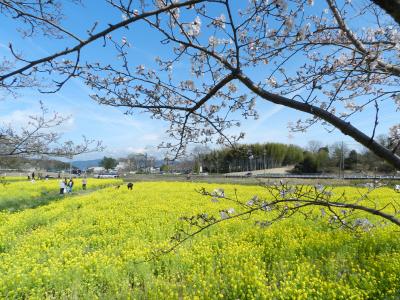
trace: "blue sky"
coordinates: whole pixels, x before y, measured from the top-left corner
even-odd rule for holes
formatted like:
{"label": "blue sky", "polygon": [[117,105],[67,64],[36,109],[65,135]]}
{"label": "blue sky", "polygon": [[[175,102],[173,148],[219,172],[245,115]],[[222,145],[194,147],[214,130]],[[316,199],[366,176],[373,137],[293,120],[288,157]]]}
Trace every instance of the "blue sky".
{"label": "blue sky", "polygon": [[[121,109],[101,106],[96,103],[89,97],[91,91],[80,79],[72,79],[61,91],[55,94],[41,94],[34,90],[20,90],[18,98],[3,97],[0,103],[0,122],[9,123],[17,127],[24,126],[27,116],[38,111],[39,103],[41,99],[49,109],[71,118],[59,130],[64,133],[64,138],[79,141],[82,135],[98,140],[102,140],[107,149],[102,153],[83,154],[75,159],[88,159],[101,157],[105,155],[120,157],[133,152],[146,152],[162,156],[162,152],[157,151],[157,145],[163,141],[167,141],[167,137],[164,133],[168,124],[158,120],[150,119],[148,115],[138,112],[133,115],[125,115]],[[242,120],[242,127],[236,130],[246,132],[244,143],[267,142],[274,142],[291,143],[305,146],[311,140],[317,140],[324,144],[331,144],[337,141],[345,141],[352,148],[358,148],[357,144],[351,139],[336,131],[329,134],[323,127],[318,125],[313,127],[304,133],[288,133],[288,122],[296,120],[306,115],[287,108],[259,100],[256,105],[260,116],[258,120]],[[8,19],[0,16],[0,57],[8,55],[7,45],[10,40],[17,46],[23,46],[26,55],[32,58],[42,57],[54,50],[60,50],[59,42],[53,42],[46,39],[21,39],[15,30],[15,24]],[[85,32],[95,20],[101,20],[98,29],[103,28],[109,22],[121,19],[121,15],[105,9],[101,9],[94,0],[85,2],[87,6],[85,10],[88,14],[79,12],[72,6],[67,6],[67,15],[73,15],[74,19],[67,19],[65,25],[74,32],[86,37]],[[158,37],[142,25],[133,25],[130,30],[131,54],[133,64],[151,64],[153,60],[161,51]],[[383,116],[377,133],[387,133],[388,127],[398,118],[398,114],[388,108],[383,107]],[[354,119],[353,123],[367,134],[372,130],[370,122],[374,117],[374,110],[363,112],[363,117]],[[98,43],[84,50],[85,57],[101,56],[106,59],[110,57],[107,49],[102,49]],[[251,74],[257,77],[261,74]]]}

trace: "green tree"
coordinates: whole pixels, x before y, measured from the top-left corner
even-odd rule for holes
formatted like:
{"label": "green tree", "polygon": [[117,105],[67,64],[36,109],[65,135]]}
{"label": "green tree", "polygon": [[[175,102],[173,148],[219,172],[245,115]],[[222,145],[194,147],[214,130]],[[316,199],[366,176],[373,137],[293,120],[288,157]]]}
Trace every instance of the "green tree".
{"label": "green tree", "polygon": [[344,163],[345,169],[355,169],[357,164],[358,159],[358,155],[356,151],[357,150],[351,150],[348,156],[345,158]]}
{"label": "green tree", "polygon": [[117,160],[111,157],[104,157],[100,162],[100,166],[104,167],[107,171],[116,167],[118,163]]}
{"label": "green tree", "polygon": [[160,167],[160,171],[165,172],[171,171],[170,170],[170,166],[166,164],[164,164]]}
{"label": "green tree", "polygon": [[201,173],[200,172],[200,162],[197,160],[196,160],[193,167],[193,172],[197,174]]}
{"label": "green tree", "polygon": [[320,172],[318,171],[326,172],[327,169],[329,165],[330,160],[329,155],[329,151],[328,147],[321,147],[315,155],[316,155],[317,164],[318,170],[316,171]]}
{"label": "green tree", "polygon": [[317,173],[319,170],[318,161],[315,154],[306,154],[303,163],[303,172],[306,173]]}
{"label": "green tree", "polygon": [[301,147],[294,145],[289,145],[283,162],[283,165],[291,165],[299,162],[303,160],[303,150]]}

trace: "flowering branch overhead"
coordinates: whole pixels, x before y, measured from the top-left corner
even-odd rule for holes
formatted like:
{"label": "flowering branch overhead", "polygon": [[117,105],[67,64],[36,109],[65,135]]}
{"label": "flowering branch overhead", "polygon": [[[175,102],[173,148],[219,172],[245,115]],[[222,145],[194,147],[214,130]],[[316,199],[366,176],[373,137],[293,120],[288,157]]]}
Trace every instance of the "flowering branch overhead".
{"label": "flowering branch overhead", "polygon": [[[60,16],[57,22],[13,6],[11,1],[0,5],[12,14],[18,11],[26,19],[51,28],[61,37],[74,42],[70,46],[43,58],[27,59],[13,45],[10,49],[15,65],[7,61],[0,69],[0,86],[11,91],[25,86],[32,87],[44,78],[54,80],[55,87],[52,92],[57,91],[73,77],[80,77],[93,91],[92,98],[100,104],[125,108],[129,114],[139,110],[146,112],[153,118],[165,120],[169,125],[167,132],[171,139],[160,146],[173,150],[177,156],[184,154],[188,143],[216,143],[233,145],[245,135],[232,129],[248,118],[259,118],[256,102],[276,103],[307,114],[305,119],[291,121],[289,125],[293,131],[303,131],[316,124],[321,124],[329,131],[336,129],[351,137],[400,170],[399,145],[397,123],[393,122],[389,135],[390,143],[383,145],[376,140],[384,107],[393,111],[400,111],[400,29],[395,10],[386,6],[384,1],[342,1],[326,0],[317,6],[311,0],[285,0],[240,2],[225,0],[170,1],[164,0],[135,2],[107,0],[104,4],[122,14],[123,21],[111,23],[104,29],[96,30],[101,25],[95,24],[88,30],[88,37],[82,38],[64,28]],[[135,35],[130,31],[138,22],[148,25],[149,39],[157,38],[161,49],[154,62],[146,65],[136,60],[131,51],[131,43],[135,43]],[[115,54],[116,60],[86,58],[85,48],[99,40]],[[357,126],[357,115],[367,114],[369,110],[375,112],[367,130]],[[147,47],[136,43],[135,47]]]}
{"label": "flowering branch overhead", "polygon": [[318,184],[314,186],[292,185],[282,181],[278,183],[263,185],[267,194],[265,198],[255,195],[249,199],[240,199],[235,191],[231,194],[225,194],[225,190],[221,188],[210,191],[202,187],[198,192],[219,206],[224,205],[228,208],[217,211],[205,212],[179,218],[181,223],[172,237],[168,246],[154,249],[145,260],[135,262],[140,263],[154,259],[171,252],[187,241],[207,230],[224,222],[237,219],[242,220],[248,220],[252,218],[257,226],[264,228],[271,226],[278,222],[299,214],[306,219],[314,221],[318,220],[334,229],[348,230],[356,234],[371,231],[374,227],[391,225],[400,226],[399,211],[399,203],[395,200],[383,201],[379,204],[373,200],[371,195],[374,191],[382,186],[378,183],[366,184],[367,190],[363,187],[358,191],[359,195],[347,195],[345,191],[338,190]]}
{"label": "flowering branch overhead", "polygon": [[1,124],[0,129],[0,157],[34,157],[45,156],[70,158],[79,154],[97,151],[102,151],[104,148],[100,141],[91,140],[83,136],[83,141],[79,144],[69,141],[62,141],[62,135],[55,130],[67,121],[69,117],[64,117],[56,113],[50,114],[47,108],[40,102],[40,113],[28,116],[28,124],[19,129],[9,124]]}

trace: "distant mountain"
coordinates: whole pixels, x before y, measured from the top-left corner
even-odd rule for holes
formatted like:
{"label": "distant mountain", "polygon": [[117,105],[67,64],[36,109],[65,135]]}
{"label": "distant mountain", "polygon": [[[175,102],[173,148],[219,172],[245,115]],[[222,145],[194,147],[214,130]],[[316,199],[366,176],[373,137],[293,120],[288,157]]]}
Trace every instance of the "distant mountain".
{"label": "distant mountain", "polygon": [[98,167],[101,160],[102,159],[95,159],[93,160],[77,161],[73,161],[72,164],[73,166],[82,170],[85,170],[92,167]]}

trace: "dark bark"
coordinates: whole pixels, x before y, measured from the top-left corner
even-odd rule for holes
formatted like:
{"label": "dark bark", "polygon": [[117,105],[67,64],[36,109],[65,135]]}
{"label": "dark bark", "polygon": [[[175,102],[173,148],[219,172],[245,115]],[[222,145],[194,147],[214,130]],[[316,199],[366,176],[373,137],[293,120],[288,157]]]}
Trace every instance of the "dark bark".
{"label": "dark bark", "polygon": [[374,3],[383,9],[387,13],[392,16],[395,21],[400,25],[400,0],[372,0],[373,4]]}
{"label": "dark bark", "polygon": [[328,111],[312,105],[291,99],[275,94],[269,92],[259,87],[245,75],[241,73],[237,74],[237,78],[252,91],[259,96],[268,101],[298,110],[310,114],[327,122],[338,129],[344,134],[350,136],[364,146],[369,149],[378,156],[394,166],[398,170],[400,170],[400,157],[382,145],[378,143],[370,137],[355,127],[350,122],[346,122]]}

